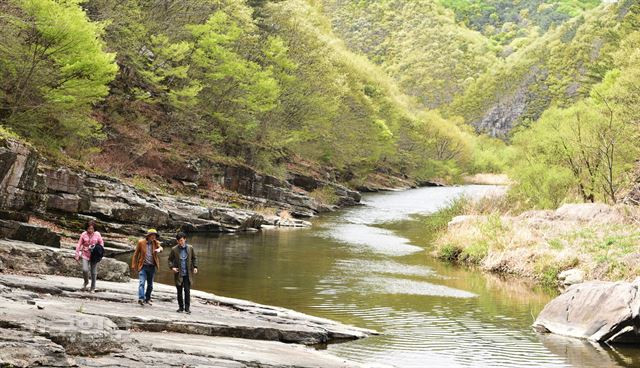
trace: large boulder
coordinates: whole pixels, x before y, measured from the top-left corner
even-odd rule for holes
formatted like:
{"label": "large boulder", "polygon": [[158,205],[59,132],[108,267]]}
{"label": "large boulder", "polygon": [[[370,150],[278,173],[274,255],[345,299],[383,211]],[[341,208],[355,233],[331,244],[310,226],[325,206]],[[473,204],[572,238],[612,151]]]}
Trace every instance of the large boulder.
{"label": "large boulder", "polygon": [[[21,241],[0,240],[0,262],[5,270],[42,274],[56,274],[60,275],[82,277],[81,265],[75,260],[73,250],[48,247]],[[98,279],[109,281],[125,282],[129,280],[128,275],[129,269],[128,265],[124,262],[109,258],[103,258],[98,267]]]}
{"label": "large boulder", "polygon": [[640,278],[632,283],[626,282],[610,282],[596,281],[582,283],[570,286],[565,292],[547,304],[532,326],[536,331],[586,339],[593,341],[607,343],[640,342],[640,333],[638,333],[640,326],[640,296],[638,290],[640,283]]}

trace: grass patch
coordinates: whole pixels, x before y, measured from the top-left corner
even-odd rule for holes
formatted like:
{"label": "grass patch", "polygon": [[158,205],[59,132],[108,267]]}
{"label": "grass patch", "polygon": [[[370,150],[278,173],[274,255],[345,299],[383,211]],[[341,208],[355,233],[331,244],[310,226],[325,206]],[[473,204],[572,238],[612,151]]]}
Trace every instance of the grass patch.
{"label": "grass patch", "polygon": [[476,265],[481,263],[487,256],[489,252],[489,241],[482,240],[473,243],[465,248],[463,250],[459,256],[459,260],[465,263],[470,264]]}
{"label": "grass patch", "polygon": [[437,237],[439,233],[447,229],[448,223],[455,217],[464,213],[469,203],[469,199],[462,196],[451,201],[448,205],[425,217],[422,221],[422,225],[424,236],[428,239],[424,239],[429,243]]}
{"label": "grass patch", "polygon": [[321,204],[330,206],[335,205],[338,203],[339,198],[336,194],[334,189],[330,186],[325,186],[318,188],[313,191],[309,193],[310,197],[311,197]]}
{"label": "grass patch", "polygon": [[2,125],[0,125],[0,139],[4,140],[5,139],[12,139],[24,142],[18,134],[14,132],[9,128]]}
{"label": "grass patch", "polygon": [[[640,272],[640,210],[634,207],[618,205],[605,208],[608,217],[578,220],[562,211],[530,211],[522,216],[516,215],[517,211],[509,208],[499,201],[492,205],[485,201],[480,204],[474,202],[453,211],[456,215],[463,214],[468,215],[448,228],[443,218],[438,224],[438,216],[431,220],[435,229],[446,229],[435,233],[433,254],[442,260],[477,266],[486,271],[512,274],[534,279],[544,287],[557,287],[559,273],[572,268],[578,268],[585,272],[585,280],[633,280]],[[585,211],[589,210],[589,205],[585,205]],[[628,213],[619,217],[618,213]]]}
{"label": "grass patch", "polygon": [[451,262],[456,262],[463,251],[463,249],[456,245],[452,244],[445,244],[440,248],[439,253],[439,258],[446,261]]}
{"label": "grass patch", "polygon": [[134,177],[130,180],[130,184],[136,189],[148,194],[154,191],[155,190],[157,190],[157,186],[149,179],[145,177],[136,175],[137,176]]}

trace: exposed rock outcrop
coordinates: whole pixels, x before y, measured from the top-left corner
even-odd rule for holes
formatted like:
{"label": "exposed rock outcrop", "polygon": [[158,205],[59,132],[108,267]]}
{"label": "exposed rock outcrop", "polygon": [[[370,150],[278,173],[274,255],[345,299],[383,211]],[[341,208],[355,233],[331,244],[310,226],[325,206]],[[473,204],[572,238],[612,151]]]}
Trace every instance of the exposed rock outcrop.
{"label": "exposed rock outcrop", "polygon": [[22,222],[10,220],[0,220],[0,238],[6,238],[30,242],[51,247],[60,247],[60,236],[47,228],[34,225]]}
{"label": "exposed rock outcrop", "polygon": [[585,271],[578,269],[570,269],[559,273],[558,275],[558,279],[562,287],[567,287],[584,282],[585,276]]}
{"label": "exposed rock outcrop", "polygon": [[45,177],[38,172],[38,158],[36,153],[27,146],[19,142],[11,140],[0,140],[0,208],[22,211],[38,211],[43,209],[44,205],[46,189]]}
{"label": "exposed rock outcrop", "polygon": [[537,67],[532,67],[530,71],[523,77],[519,85],[510,93],[503,96],[477,121],[471,122],[479,131],[488,134],[492,136],[504,139],[508,137],[508,133],[525,117],[529,118],[535,121],[540,115],[544,109],[540,109],[540,105],[549,105],[549,97],[532,87],[538,84],[543,84],[548,75],[548,72]]}
{"label": "exposed rock outcrop", "polygon": [[75,360],[67,355],[63,347],[48,338],[36,335],[29,331],[21,331],[14,329],[0,328],[0,364],[12,367],[31,367],[35,366],[58,367],[76,366]]}
{"label": "exposed rock outcrop", "polygon": [[240,300],[220,297],[208,293],[192,290],[192,315],[175,313],[175,288],[157,283],[154,288],[154,307],[140,307],[135,303],[137,282],[127,283],[99,282],[97,294],[78,292],[79,279],[57,276],[34,277],[14,275],[0,275],[0,347],[20,345],[15,352],[0,350],[0,363],[22,366],[42,365],[53,366],[141,366],[176,366],[193,365],[235,367],[358,367],[361,365],[295,344],[318,344],[365,337],[373,332],[306,315],[282,308],[271,307]]}
{"label": "exposed rock outcrop", "polygon": [[536,320],[533,326],[536,331],[543,332],[548,332],[561,335],[586,339],[593,341],[607,343],[640,343],[640,294],[638,289],[640,285],[640,278],[633,283],[625,282],[608,282],[596,281],[577,284],[570,287],[562,294],[547,304]]}
{"label": "exposed rock outcrop", "polygon": [[[81,276],[82,272],[80,267],[74,257],[74,251],[66,249],[55,248],[37,245],[36,244],[12,240],[0,240],[0,262],[2,266],[0,270],[26,272],[40,274],[54,274],[72,276]],[[123,282],[129,280],[129,268],[126,263],[110,258],[103,258],[98,267],[98,279],[112,281]]]}
{"label": "exposed rock outcrop", "polygon": [[[34,213],[54,222],[77,227],[89,218],[99,219],[103,223],[105,232],[136,234],[146,227],[176,230],[181,229],[192,232],[219,232],[252,231],[264,225],[289,226],[307,226],[308,222],[283,219],[267,220],[262,215],[250,210],[242,210],[209,202],[205,204],[197,197],[162,196],[146,193],[117,179],[87,172],[75,172],[67,168],[41,167],[37,153],[27,145],[9,139],[0,142],[0,211],[12,211],[16,213]],[[307,218],[327,209],[310,196],[308,192],[321,188],[330,188],[337,199],[337,207],[357,204],[360,200],[360,194],[341,185],[300,174],[293,174],[288,181],[261,174],[250,168],[242,166],[221,166],[216,169],[219,175],[212,178],[228,190],[235,191],[248,204],[258,207],[272,207],[285,210],[294,217]],[[25,224],[18,225],[14,222],[0,224],[0,236],[16,239],[33,241],[34,237],[21,235],[28,231],[34,232],[38,229]],[[199,165],[192,165],[188,170],[190,174],[185,179],[197,179],[203,175],[199,172],[192,177]],[[49,241],[37,241],[45,245],[56,246],[56,239]],[[38,235],[37,239],[45,237],[46,233]]]}

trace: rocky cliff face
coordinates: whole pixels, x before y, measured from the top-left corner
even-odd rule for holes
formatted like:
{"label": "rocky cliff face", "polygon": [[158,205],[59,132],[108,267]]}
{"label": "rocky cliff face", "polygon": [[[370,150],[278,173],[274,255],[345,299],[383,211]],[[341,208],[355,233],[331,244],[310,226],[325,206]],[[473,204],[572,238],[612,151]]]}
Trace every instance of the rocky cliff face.
{"label": "rocky cliff face", "polygon": [[[339,184],[315,178],[311,176],[297,173],[289,173],[287,180],[282,180],[272,176],[261,174],[247,167],[234,167],[228,166],[221,170],[222,174],[216,178],[225,188],[250,197],[264,199],[266,205],[288,209],[295,217],[311,217],[320,212],[329,211],[338,207],[355,205],[359,203],[361,198],[358,192],[347,188]],[[321,204],[309,195],[309,193],[321,188],[327,188],[334,194],[337,199],[335,206]]]}
{"label": "rocky cliff face", "polygon": [[43,209],[46,189],[46,183],[44,175],[38,172],[38,158],[36,153],[24,144],[11,140],[0,141],[0,208],[7,208],[19,211],[27,210],[38,211]]}
{"label": "rocky cliff face", "polygon": [[548,73],[537,68],[533,68],[513,92],[502,97],[486,112],[482,118],[477,121],[472,122],[478,131],[485,133],[491,136],[504,139],[508,137],[510,131],[525,118],[529,118],[533,120],[539,119],[544,107],[550,103],[549,99],[542,94],[533,92],[535,90],[534,85],[542,84]]}
{"label": "rocky cliff face", "polygon": [[[115,178],[84,172],[77,172],[64,168],[43,167],[36,152],[23,144],[9,139],[0,143],[0,216],[11,223],[4,224],[5,232],[19,227],[11,217],[18,213],[35,213],[42,217],[59,222],[78,225],[89,218],[95,218],[102,221],[108,231],[133,234],[148,226],[170,229],[183,229],[189,231],[226,232],[259,228],[263,225],[277,225],[300,226],[306,223],[302,221],[291,220],[286,222],[278,218],[266,218],[258,213],[210,203],[205,205],[199,197],[182,197],[158,195],[143,192]],[[288,210],[294,217],[311,217],[321,211],[332,209],[319,203],[306,192],[327,186],[332,189],[338,199],[338,206],[353,205],[360,201],[360,194],[337,184],[318,180],[300,175],[295,175],[288,181],[260,174],[248,167],[221,167],[212,178],[226,189],[240,194],[251,205],[269,207]]]}

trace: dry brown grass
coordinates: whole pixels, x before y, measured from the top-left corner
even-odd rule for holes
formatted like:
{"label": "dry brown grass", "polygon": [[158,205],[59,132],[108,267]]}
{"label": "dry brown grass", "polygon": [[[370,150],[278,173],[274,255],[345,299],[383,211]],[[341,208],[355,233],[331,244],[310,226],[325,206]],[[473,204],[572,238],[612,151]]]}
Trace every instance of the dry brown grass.
{"label": "dry brown grass", "polygon": [[264,206],[260,206],[254,207],[252,210],[257,213],[261,215],[266,217],[270,217],[277,216],[278,209],[273,207]]}
{"label": "dry brown grass", "polygon": [[503,185],[507,186],[512,184],[512,182],[506,174],[498,174],[482,173],[470,176],[466,176],[462,179],[465,184],[486,185]]}
{"label": "dry brown grass", "polygon": [[636,207],[593,204],[566,205],[555,211],[527,211],[517,216],[500,214],[506,211],[499,202],[472,205],[468,210],[474,215],[455,219],[437,239],[434,254],[439,257],[476,266],[487,271],[524,276],[550,286],[555,284],[558,272],[571,268],[578,268],[584,270],[588,279],[615,280],[630,280],[635,278],[640,270],[640,210]]}

